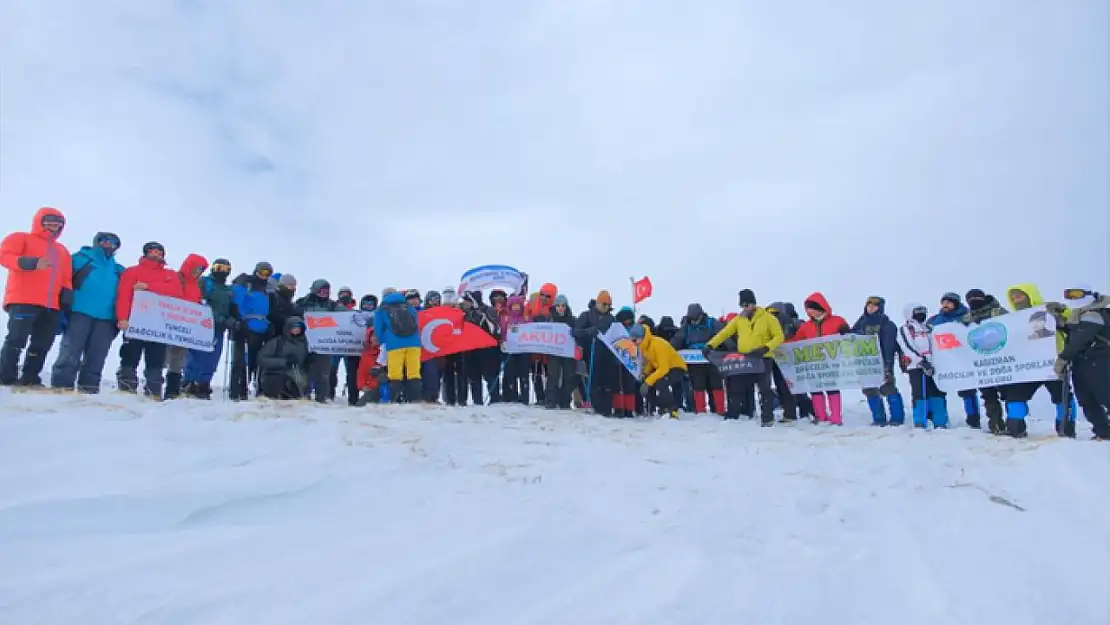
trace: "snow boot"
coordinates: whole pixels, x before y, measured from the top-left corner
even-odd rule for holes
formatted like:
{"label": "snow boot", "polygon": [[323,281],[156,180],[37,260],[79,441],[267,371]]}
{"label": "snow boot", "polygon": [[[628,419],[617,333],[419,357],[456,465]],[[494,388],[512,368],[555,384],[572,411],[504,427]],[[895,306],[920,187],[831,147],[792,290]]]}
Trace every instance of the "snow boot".
{"label": "snow boot", "polygon": [[828,417],[829,421],[832,425],[843,426],[842,409],[842,395],[839,393],[828,394],[827,396],[829,407]]}
{"label": "snow boot", "polygon": [[977,391],[972,391],[972,394],[962,396],[963,404],[966,416],[965,422],[971,429],[981,429],[981,424],[980,407],[978,399]]}
{"label": "snow boot", "polygon": [[890,413],[889,424],[893,426],[900,426],[904,424],[905,416],[905,410],[903,397],[897,393],[886,398],[889,408]]}
{"label": "snow boot", "polygon": [[812,399],[812,404],[814,415],[814,421],[818,423],[828,422],[828,407],[825,395],[815,394]]}
{"label": "snow boot", "polygon": [[197,399],[204,400],[211,400],[213,391],[210,382],[196,382],[194,385],[194,395]]}
{"label": "snow boot", "polygon": [[989,403],[986,407],[988,422],[988,429],[992,434],[999,435],[1006,433],[1006,426],[1001,404],[997,403]]}
{"label": "snow boot", "polygon": [[929,408],[927,400],[915,400],[913,407],[913,419],[914,427],[923,429],[927,429],[927,424]]}
{"label": "snow boot", "polygon": [[866,397],[866,400],[871,413],[873,426],[884,427],[887,425],[887,416],[882,396],[877,395]]}
{"label": "snow boot", "polygon": [[181,394],[182,374],[171,372],[166,374],[165,379],[164,400],[170,400],[178,398]]}
{"label": "snow boot", "polygon": [[422,399],[422,380],[418,378],[416,379],[411,379],[404,382],[404,400],[403,398],[404,403],[420,403]]}
{"label": "snow boot", "polygon": [[1066,425],[1063,421],[1065,410],[1065,403],[1055,404],[1056,412],[1056,430],[1059,436],[1063,437],[1076,438],[1076,429],[1075,425],[1077,416],[1078,409],[1075,399],[1071,398],[1068,408],[1068,419]]}
{"label": "snow boot", "polygon": [[947,429],[949,419],[947,401],[946,397],[933,397],[926,400],[927,406],[927,411],[932,414],[934,429]]}
{"label": "snow boot", "polygon": [[389,398],[392,403],[402,403],[404,392],[404,382],[399,380],[390,380],[388,386]]}
{"label": "snow boot", "polygon": [[1028,415],[1028,405],[1024,402],[1006,402],[1006,406],[1007,418],[1005,422],[1005,432],[1000,432],[1015,438],[1022,438],[1027,436],[1026,418]]}

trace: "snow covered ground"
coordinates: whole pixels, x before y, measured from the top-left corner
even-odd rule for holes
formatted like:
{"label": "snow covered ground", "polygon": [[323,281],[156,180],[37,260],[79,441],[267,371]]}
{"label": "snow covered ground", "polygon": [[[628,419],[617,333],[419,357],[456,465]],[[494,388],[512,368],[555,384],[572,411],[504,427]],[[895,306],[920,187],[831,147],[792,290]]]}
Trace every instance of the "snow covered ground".
{"label": "snow covered ground", "polygon": [[181,401],[161,405],[111,393],[92,398],[0,392],[0,622],[6,625],[93,624],[253,625],[410,624],[442,625],[731,624],[1106,625],[1110,620],[1110,445],[1055,439],[1047,422],[1034,423],[1032,438],[1015,442],[961,429],[935,433],[869,428],[860,412],[842,429],[804,425],[763,429],[748,421],[723,423],[709,417],[676,421],[617,421],[586,414],[515,408],[346,407]]}

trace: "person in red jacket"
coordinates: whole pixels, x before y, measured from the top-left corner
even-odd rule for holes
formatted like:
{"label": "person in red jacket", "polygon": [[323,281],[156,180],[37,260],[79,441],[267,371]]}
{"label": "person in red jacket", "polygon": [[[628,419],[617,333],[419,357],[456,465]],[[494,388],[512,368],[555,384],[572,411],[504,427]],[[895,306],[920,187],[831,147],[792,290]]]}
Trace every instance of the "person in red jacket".
{"label": "person in red jacket", "polygon": [[[69,251],[57,241],[64,229],[65,219],[62,213],[54,208],[44,207],[35,212],[30,233],[17,232],[8,235],[0,243],[0,264],[8,270],[8,275],[2,309],[8,314],[7,335],[0,350],[0,385],[42,386],[40,375],[47,354],[52,346],[59,323],[60,311],[68,308],[72,300],[72,263]],[[27,353],[24,359],[22,376],[19,371],[20,356],[26,347]]]}
{"label": "person in red jacket", "polygon": [[[825,296],[819,292],[814,292],[804,302],[805,311],[809,319],[801,325],[791,341],[798,341],[833,335],[851,334],[851,327],[845,319],[834,314]],[[843,425],[842,412],[842,399],[838,389],[824,393],[811,393],[815,418],[817,422],[826,422],[836,425]]]}
{"label": "person in red jacket", "polygon": [[[195,303],[202,303],[203,297],[200,281],[209,264],[206,258],[197,254],[189,254],[178,271],[178,277],[182,286],[182,299]],[[180,396],[184,369],[190,352],[186,347],[172,346],[166,346],[166,367],[164,399],[173,399]]]}
{"label": "person in red jacket", "polygon": [[[380,403],[380,379],[382,367],[379,361],[381,355],[380,346],[375,339],[374,328],[372,321],[367,324],[365,342],[363,351],[358,360],[357,375],[358,394],[356,405],[363,406],[369,403]],[[377,310],[378,298],[371,293],[362,297],[359,303],[360,310],[371,315]]]}
{"label": "person in red jacket", "polygon": [[[156,242],[148,242],[143,247],[143,256],[136,265],[128,268],[121,275],[116,303],[117,323],[120,330],[126,332],[128,328],[132,310],[132,301],[135,291],[146,290],[159,295],[181,299],[184,295],[183,282],[178,272],[166,267],[164,246]],[[145,364],[144,373],[145,381],[143,393],[158,400],[162,399],[163,373],[166,357],[166,345],[145,340],[128,338],[125,333],[124,341],[119,352],[120,364],[117,374],[117,383],[120,390],[132,393],[138,392],[137,368],[141,359]]]}

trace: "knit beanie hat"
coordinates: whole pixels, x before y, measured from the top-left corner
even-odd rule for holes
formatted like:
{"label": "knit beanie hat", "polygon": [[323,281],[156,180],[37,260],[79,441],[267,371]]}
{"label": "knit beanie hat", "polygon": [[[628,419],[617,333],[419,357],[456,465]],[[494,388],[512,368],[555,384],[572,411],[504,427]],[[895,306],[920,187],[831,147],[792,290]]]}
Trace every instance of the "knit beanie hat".
{"label": "knit beanie hat", "polygon": [[740,306],[755,305],[757,304],[756,296],[752,290],[748,289],[739,290],[738,297],[738,302]]}
{"label": "knit beanie hat", "polygon": [[323,289],[330,289],[330,284],[327,280],[323,279],[316,279],[311,285],[311,292],[314,294]]}
{"label": "knit beanie hat", "polygon": [[965,295],[965,299],[970,303],[974,301],[981,301],[987,299],[984,291],[980,289],[970,289]]}
{"label": "knit beanie hat", "polygon": [[940,301],[943,302],[947,301],[958,307],[962,304],[961,297],[957,294],[953,292],[947,292],[942,296]]}
{"label": "knit beanie hat", "polygon": [[293,275],[288,273],[283,273],[278,281],[279,286],[284,287],[291,289],[295,289],[297,285],[296,279]]}
{"label": "knit beanie hat", "polygon": [[560,294],[554,298],[553,303],[554,306],[562,305],[565,306],[569,306],[568,298],[564,295]]}

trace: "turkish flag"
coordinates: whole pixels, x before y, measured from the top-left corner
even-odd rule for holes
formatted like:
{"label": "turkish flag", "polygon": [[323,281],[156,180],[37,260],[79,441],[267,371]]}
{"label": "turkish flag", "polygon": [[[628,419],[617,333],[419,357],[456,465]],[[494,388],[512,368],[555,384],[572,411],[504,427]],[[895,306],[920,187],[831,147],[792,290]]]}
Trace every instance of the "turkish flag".
{"label": "turkish flag", "polygon": [[644,278],[633,283],[633,294],[634,296],[633,303],[637,304],[651,297],[652,293],[652,285],[650,278],[645,276]]}
{"label": "turkish flag", "polygon": [[497,346],[497,342],[494,338],[477,326],[464,321],[463,311],[457,308],[446,306],[437,306],[418,312],[418,319],[423,350],[421,360],[426,361],[435,358],[478,349]]}

